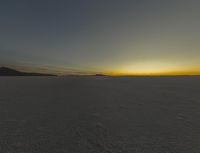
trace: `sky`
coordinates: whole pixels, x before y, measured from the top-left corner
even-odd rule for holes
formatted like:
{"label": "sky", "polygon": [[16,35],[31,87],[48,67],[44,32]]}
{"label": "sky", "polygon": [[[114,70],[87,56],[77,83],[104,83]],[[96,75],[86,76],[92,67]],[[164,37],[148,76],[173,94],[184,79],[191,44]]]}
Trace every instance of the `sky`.
{"label": "sky", "polygon": [[200,74],[200,1],[198,0],[0,0],[0,65],[15,67],[27,71],[32,71],[53,73],[60,74],[90,74],[99,73],[115,75],[189,75],[196,75]]}

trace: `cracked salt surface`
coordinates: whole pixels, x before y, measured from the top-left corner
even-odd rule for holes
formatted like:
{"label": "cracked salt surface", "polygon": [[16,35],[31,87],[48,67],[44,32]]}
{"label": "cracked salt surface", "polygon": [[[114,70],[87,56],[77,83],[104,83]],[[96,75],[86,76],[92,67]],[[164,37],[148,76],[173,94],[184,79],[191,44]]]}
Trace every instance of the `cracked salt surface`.
{"label": "cracked salt surface", "polygon": [[200,77],[41,77],[0,77],[0,152],[5,153],[135,153],[199,153],[200,147],[200,124],[199,120],[200,116],[200,105],[199,101],[200,97],[199,91],[200,87]]}

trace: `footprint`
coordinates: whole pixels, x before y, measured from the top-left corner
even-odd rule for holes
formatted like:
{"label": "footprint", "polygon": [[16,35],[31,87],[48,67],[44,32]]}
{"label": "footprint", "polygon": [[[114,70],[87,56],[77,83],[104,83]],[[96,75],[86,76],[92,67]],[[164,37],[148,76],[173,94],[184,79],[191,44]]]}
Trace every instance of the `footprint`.
{"label": "footprint", "polygon": [[183,114],[180,113],[175,117],[179,120],[185,121],[185,116]]}
{"label": "footprint", "polygon": [[102,117],[101,116],[100,114],[96,112],[97,113],[93,113],[91,116],[92,119],[94,120],[98,120]]}
{"label": "footprint", "polygon": [[143,103],[138,103],[139,106],[143,106]]}
{"label": "footprint", "polygon": [[130,110],[129,109],[129,108],[122,105],[120,107],[119,105],[120,109]]}

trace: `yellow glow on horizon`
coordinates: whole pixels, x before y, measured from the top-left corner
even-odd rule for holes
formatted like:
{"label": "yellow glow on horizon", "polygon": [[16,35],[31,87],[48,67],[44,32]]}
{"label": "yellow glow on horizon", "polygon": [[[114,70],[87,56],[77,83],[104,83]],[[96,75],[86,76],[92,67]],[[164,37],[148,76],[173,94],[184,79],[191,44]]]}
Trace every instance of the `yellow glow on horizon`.
{"label": "yellow glow on horizon", "polygon": [[200,65],[199,67],[191,66],[187,66],[172,64],[164,64],[161,62],[142,62],[138,63],[131,64],[131,63],[126,64],[122,67],[110,68],[107,70],[99,70],[95,71],[94,69],[92,70],[87,70],[81,71],[81,70],[77,72],[75,71],[67,71],[67,67],[66,69],[60,68],[53,68],[55,69],[47,68],[37,68],[25,67],[21,67],[7,66],[18,70],[19,70],[27,72],[34,72],[54,74],[61,75],[66,75],[70,74],[79,75],[84,75],[103,74],[113,76],[168,76],[187,75],[200,75]]}
{"label": "yellow glow on horizon", "polygon": [[176,71],[172,72],[174,71],[170,72],[156,73],[153,72],[149,73],[133,73],[119,72],[120,73],[115,72],[105,73],[106,75],[117,76],[176,76],[181,75],[179,76],[184,75],[200,75],[200,71],[180,71],[174,72]]}
{"label": "yellow glow on horizon", "polygon": [[167,75],[171,76],[170,75],[174,76],[179,75],[200,75],[200,69],[195,69],[197,70],[192,69],[194,70],[181,70],[177,71],[179,70],[175,71],[164,71],[164,70],[160,72],[158,71],[149,71],[151,70],[147,71],[133,72],[128,71],[130,72],[108,72],[104,74],[115,76],[165,76],[163,75],[169,76]]}
{"label": "yellow glow on horizon", "polygon": [[142,63],[138,63],[131,65],[132,64],[127,64],[126,66],[113,70],[115,71],[104,73],[106,74],[116,76],[121,76],[125,75],[130,76],[153,76],[172,75],[200,75],[200,67],[195,67],[179,65],[170,63],[168,64],[164,64],[161,62],[140,62]]}

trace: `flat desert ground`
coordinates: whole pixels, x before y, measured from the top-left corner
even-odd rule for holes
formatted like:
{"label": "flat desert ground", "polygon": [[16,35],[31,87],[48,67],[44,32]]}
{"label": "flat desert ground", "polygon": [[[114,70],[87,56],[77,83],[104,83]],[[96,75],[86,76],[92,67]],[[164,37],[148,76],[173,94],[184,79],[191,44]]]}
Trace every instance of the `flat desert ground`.
{"label": "flat desert ground", "polygon": [[0,153],[200,153],[200,77],[0,77]]}

